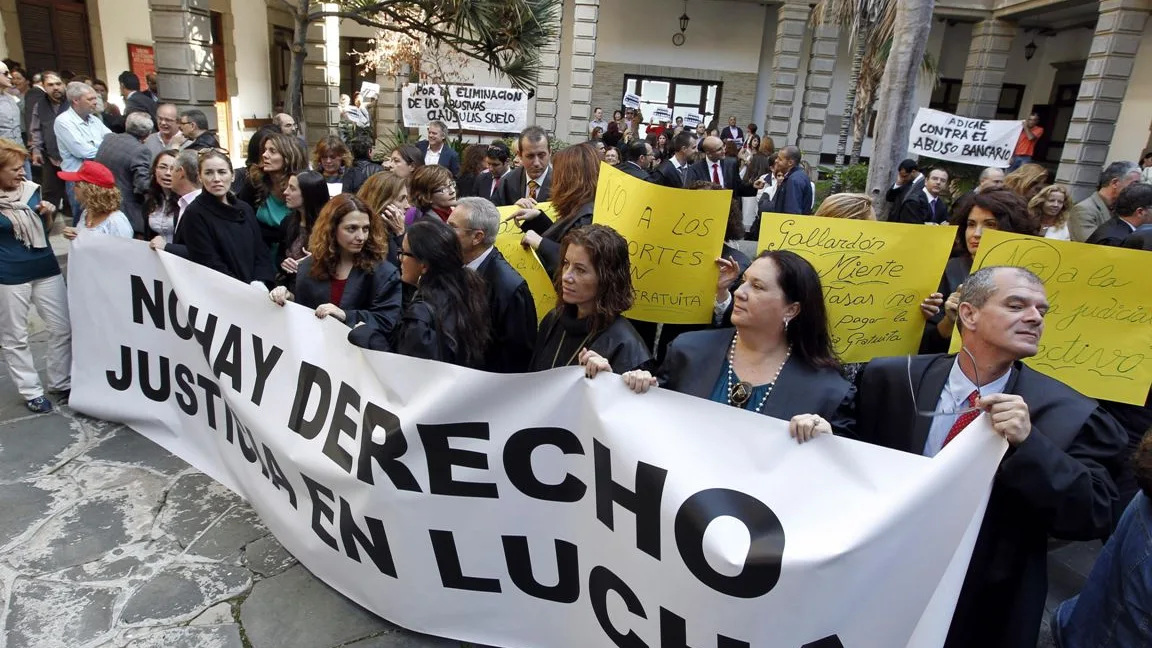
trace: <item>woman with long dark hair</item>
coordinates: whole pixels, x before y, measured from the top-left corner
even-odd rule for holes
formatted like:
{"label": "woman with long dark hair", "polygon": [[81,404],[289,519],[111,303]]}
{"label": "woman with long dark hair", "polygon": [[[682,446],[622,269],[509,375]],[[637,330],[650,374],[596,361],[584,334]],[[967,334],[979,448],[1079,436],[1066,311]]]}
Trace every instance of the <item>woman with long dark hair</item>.
{"label": "woman with long dark hair", "polygon": [[230,191],[234,173],[229,156],[217,149],[205,149],[199,157],[199,177],[204,191],[186,208],[180,227],[176,232],[173,243],[186,246],[189,260],[246,283],[271,284],[274,277],[272,260],[261,236],[261,229],[250,205],[237,199]]}
{"label": "woman with long dark hair", "polygon": [[291,290],[296,277],[299,262],[312,252],[308,244],[312,229],[329,198],[329,189],[323,176],[315,171],[303,171],[290,177],[284,193],[285,205],[292,211],[280,224],[281,233],[280,242],[274,259],[278,274],[277,281]]}
{"label": "woman with long dark hair", "polygon": [[604,360],[616,371],[621,373],[639,368],[647,368],[651,361],[651,353],[641,337],[622,314],[632,307],[634,298],[627,241],[612,228],[601,225],[590,225],[569,231],[564,239],[558,254],[564,261],[553,277],[557,298],[555,306],[541,321],[529,370],[536,371],[572,365],[589,353]]}
{"label": "woman with long dark hair", "polygon": [[[840,363],[834,353],[819,273],[802,257],[785,249],[761,252],[744,273],[744,281],[734,294],[731,320],[734,327],[691,332],[680,335],[669,347],[667,356],[655,375],[645,371],[630,371],[621,376],[628,387],[641,394],[655,385],[791,422],[794,436],[803,441],[818,433],[851,431],[851,417],[846,414],[854,396],[854,387],[839,374]],[[603,357],[589,353],[582,361],[589,376],[611,369]]]}
{"label": "woman with long dark hair", "polygon": [[1027,201],[1016,191],[1003,188],[983,191],[967,196],[954,208],[950,223],[957,226],[956,247],[963,251],[947,262],[938,291],[925,298],[920,307],[927,324],[920,349],[921,353],[946,353],[958,318],[959,288],[972,272],[972,265],[983,234],[987,230],[999,230],[1018,234],[1039,235],[1040,223],[1029,213]]}
{"label": "woman with long dark hair", "polygon": [[313,254],[300,262],[294,290],[279,285],[269,293],[270,300],[281,305],[291,300],[314,310],[318,318],[332,317],[352,327],[364,323],[385,335],[391,334],[399,320],[401,309],[401,283],[398,269],[386,260],[387,244],[383,222],[378,218],[373,218],[364,202],[352,194],[340,194],[325,205],[313,227],[308,245]]}
{"label": "woman with long dark hair", "polygon": [[284,204],[284,192],[291,176],[308,169],[307,156],[298,138],[276,133],[270,133],[264,139],[263,150],[259,163],[248,167],[248,181],[235,196],[240,200],[248,204],[252,209],[260,226],[264,243],[270,248],[280,243],[280,226],[291,210]]}
{"label": "woman with long dark hair", "polygon": [[460,172],[456,182],[458,186],[457,198],[476,196],[476,185],[479,177],[485,169],[485,161],[488,146],[483,144],[473,144],[466,147],[462,156]]}
{"label": "woman with long dark hair", "polygon": [[552,156],[553,174],[551,202],[558,219],[554,222],[540,209],[519,209],[509,218],[516,219],[524,233],[523,244],[534,249],[550,276],[554,276],[561,263],[560,243],[569,232],[591,224],[597,187],[600,159],[596,150],[591,144],[583,143],[563,149]]}
{"label": "woman with long dark hair", "polygon": [[406,231],[401,252],[401,281],[416,288],[411,302],[406,307],[398,327],[391,333],[368,326],[358,326],[349,335],[349,341],[359,346],[476,368],[483,364],[490,336],[490,322],[487,300],[487,290],[483,280],[472,270],[464,265],[460,242],[454,230],[445,223],[434,220],[421,220],[411,225]]}
{"label": "woman with long dark hair", "polygon": [[166,244],[170,244],[173,239],[179,211],[178,196],[171,191],[172,173],[175,167],[178,150],[168,149],[157,154],[153,160],[150,170],[150,187],[144,205],[146,239],[151,240],[161,236]]}

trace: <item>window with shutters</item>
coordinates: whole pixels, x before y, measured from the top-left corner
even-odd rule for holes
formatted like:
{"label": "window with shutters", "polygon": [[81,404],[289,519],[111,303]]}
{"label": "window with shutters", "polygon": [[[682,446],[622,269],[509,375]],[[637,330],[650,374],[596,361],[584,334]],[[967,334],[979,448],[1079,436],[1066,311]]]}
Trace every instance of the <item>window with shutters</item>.
{"label": "window with shutters", "polygon": [[18,0],[16,5],[24,51],[24,66],[32,72],[47,70],[66,70],[76,74],[82,73],[93,74],[94,70],[87,13],[83,0]]}

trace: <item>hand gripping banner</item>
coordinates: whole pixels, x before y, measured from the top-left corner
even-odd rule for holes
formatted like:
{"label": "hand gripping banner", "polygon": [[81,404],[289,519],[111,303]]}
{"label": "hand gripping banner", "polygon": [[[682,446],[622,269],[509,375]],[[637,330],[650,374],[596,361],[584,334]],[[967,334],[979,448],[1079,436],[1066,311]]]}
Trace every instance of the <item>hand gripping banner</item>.
{"label": "hand gripping banner", "polygon": [[933,460],[828,436],[797,446],[780,421],[663,390],[636,396],[613,375],[587,380],[575,367],[531,375],[500,376],[352,347],[343,324],[293,304],[279,308],[261,291],[137,242],[95,235],[75,242],[69,263],[69,296],[75,327],[72,407],[83,413],[127,424],[245,497],[287,549],[323,580],[382,617],[415,631],[508,648],[585,648],[596,646],[682,648],[939,646],[943,641],[1004,443],[980,421]]}

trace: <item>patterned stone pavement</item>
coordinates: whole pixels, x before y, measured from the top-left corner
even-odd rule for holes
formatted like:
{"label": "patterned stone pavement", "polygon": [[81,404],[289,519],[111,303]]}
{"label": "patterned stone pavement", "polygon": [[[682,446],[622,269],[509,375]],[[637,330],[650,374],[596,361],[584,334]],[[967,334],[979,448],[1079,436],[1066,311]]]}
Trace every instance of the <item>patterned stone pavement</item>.
{"label": "patterned stone pavement", "polygon": [[[0,648],[456,648],[461,643],[407,632],[367,612],[318,580],[278,544],[245,501],[166,451],[128,428],[74,413],[66,407],[49,415],[29,416],[5,371],[0,378],[0,603]],[[1073,543],[1051,551],[1049,609],[1079,589],[1099,550],[1099,543]],[[44,333],[32,337],[41,370]],[[1045,627],[1040,647],[1051,646]]]}

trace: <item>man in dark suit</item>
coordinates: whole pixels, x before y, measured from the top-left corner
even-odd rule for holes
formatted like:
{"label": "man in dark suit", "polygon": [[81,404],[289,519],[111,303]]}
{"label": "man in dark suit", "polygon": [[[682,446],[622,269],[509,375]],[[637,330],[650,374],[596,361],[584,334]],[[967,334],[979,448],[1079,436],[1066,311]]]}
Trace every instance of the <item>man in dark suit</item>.
{"label": "man in dark suit", "polygon": [[491,200],[500,180],[508,171],[512,153],[502,141],[496,140],[488,148],[485,155],[485,169],[477,176],[474,191],[475,196]]}
{"label": "man in dark suit", "polygon": [[124,117],[136,112],[143,112],[149,115],[155,125],[156,122],[157,103],[150,95],[140,92],[140,81],[138,75],[126,70],[119,75],[120,92],[125,101]]}
{"label": "man in dark suit", "polygon": [[650,181],[659,185],[676,188],[685,188],[688,170],[690,166],[689,161],[696,149],[696,137],[693,131],[681,130],[672,140],[673,155],[663,162],[650,176]]}
{"label": "man in dark suit", "polygon": [[734,196],[754,196],[757,190],[753,185],[745,183],[739,178],[738,159],[725,157],[724,143],[718,137],[710,136],[704,139],[702,146],[703,157],[691,165],[686,173],[686,181],[685,186],[690,186],[693,182],[704,181],[720,185],[721,188],[733,190]]}
{"label": "man in dark suit", "polygon": [[910,193],[922,188],[924,183],[924,175],[919,171],[917,160],[909,158],[902,161],[898,167],[896,183],[887,192],[885,196],[886,202],[890,203],[889,213],[894,215],[898,213],[902,203]]}
{"label": "man in dark suit", "polygon": [[180,114],[179,123],[180,131],[186,142],[183,148],[199,151],[199,150],[219,148],[220,144],[215,135],[210,131],[207,117],[205,113],[198,109],[189,109]]}
{"label": "man in dark suit", "polygon": [[761,212],[803,215],[810,215],[813,209],[814,199],[812,183],[801,165],[802,155],[797,146],[785,146],[780,151],[777,159],[776,170],[784,172],[784,176],[771,199],[770,204],[766,200],[766,192],[761,198],[759,207]]}
{"label": "man in dark suit", "polygon": [[448,169],[454,178],[460,174],[460,158],[454,149],[446,143],[447,131],[446,125],[440,121],[431,121],[428,126],[428,135],[427,139],[419,141],[415,144],[425,156],[424,164],[428,165],[437,164]]}
{"label": "man in dark suit", "polygon": [[737,120],[735,116],[730,116],[728,120],[728,125],[720,131],[720,137],[723,142],[726,142],[730,140],[736,140],[741,143],[743,142],[744,133],[742,129],[737,126]]}
{"label": "man in dark suit", "polygon": [[538,321],[534,301],[525,279],[511,266],[494,246],[500,224],[500,216],[495,206],[488,200],[476,197],[460,198],[447,222],[455,231],[460,241],[466,266],[473,269],[484,279],[488,289],[488,303],[492,322],[490,343],[481,369],[497,373],[520,373],[528,371],[536,339]]}
{"label": "man in dark suit", "polygon": [[1125,239],[1122,247],[1139,250],[1152,251],[1152,225],[1138,227],[1139,228]]}
{"label": "man in dark suit", "polygon": [[492,201],[496,206],[506,206],[520,203],[529,208],[537,202],[549,201],[551,180],[550,141],[545,130],[537,126],[529,126],[519,136],[519,155],[521,166],[506,173],[493,194]]}
{"label": "man in dark suit", "polygon": [[625,161],[616,167],[616,168],[633,177],[643,181],[649,181],[652,156],[652,147],[646,140],[635,140],[624,148]]}
{"label": "man in dark suit", "polygon": [[899,209],[889,221],[916,224],[924,224],[928,223],[939,224],[947,221],[949,209],[944,200],[941,196],[948,182],[948,174],[945,170],[937,168],[929,171],[927,175],[922,189],[912,191],[903,201]]}
{"label": "man in dark suit", "polygon": [[1130,184],[1121,191],[1113,206],[1114,216],[1101,225],[1088,238],[1085,243],[1114,246],[1124,245],[1125,240],[1132,235],[1138,227],[1152,222],[1152,184],[1136,182]]}
{"label": "man in dark suit", "polygon": [[129,114],[125,119],[125,132],[108,134],[102,141],[94,159],[107,167],[112,173],[121,194],[121,209],[128,218],[136,234],[144,234],[146,229],[144,201],[150,189],[152,153],[143,142],[152,133],[153,123],[146,113],[139,111]]}
{"label": "man in dark suit", "polygon": [[989,267],[973,273],[962,286],[958,314],[963,350],[960,354],[875,359],[857,377],[855,437],[865,442],[933,457],[982,412],[988,412],[991,428],[1010,445],[999,467],[962,589],[957,602],[945,648],[1016,648],[1036,645],[1047,592],[1047,541],[1049,537],[1084,540],[1106,537],[1111,530],[1117,489],[1111,477],[1127,444],[1125,434],[1096,401],[1024,365],[1020,360],[1037,354],[1049,303],[1041,279],[1019,267]]}

